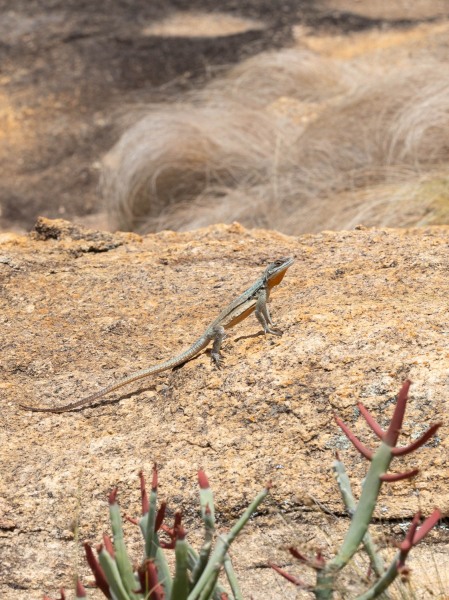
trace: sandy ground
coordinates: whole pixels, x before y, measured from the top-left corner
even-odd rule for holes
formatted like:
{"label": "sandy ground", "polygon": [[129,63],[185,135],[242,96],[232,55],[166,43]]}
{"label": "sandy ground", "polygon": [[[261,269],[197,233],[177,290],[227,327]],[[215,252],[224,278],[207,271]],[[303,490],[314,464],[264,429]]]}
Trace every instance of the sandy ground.
{"label": "sandy ground", "polygon": [[[107,527],[106,497],[111,487],[118,484],[123,511],[135,516],[139,510],[138,469],[150,472],[153,460],[160,464],[160,492],[172,508],[183,508],[190,540],[198,543],[196,472],[201,467],[209,474],[216,500],[220,527],[227,528],[268,480],[274,481],[271,495],[232,552],[247,597],[274,599],[299,597],[264,565],[272,559],[299,574],[305,572],[284,553],[288,543],[331,557],[348,523],[331,470],[335,450],[339,451],[358,495],[367,466],[337,427],[332,416],[338,413],[370,448],[377,444],[355,407],[361,400],[385,428],[402,381],[409,376],[413,382],[400,445],[416,439],[432,422],[444,423],[436,436],[417,453],[394,461],[392,472],[421,467],[414,481],[385,485],[376,510],[374,533],[382,548],[391,548],[391,538],[400,541],[415,510],[428,515],[436,505],[448,514],[448,402],[447,281],[449,230],[443,227],[403,230],[368,230],[289,237],[272,232],[244,230],[240,225],[210,227],[193,233],[163,233],[145,236],[84,231],[67,223],[42,221],[32,238],[5,234],[0,239],[2,344],[0,421],[3,434],[0,452],[1,598],[19,600],[70,586],[75,571],[89,579],[76,538],[97,543]],[[264,337],[254,316],[231,331],[224,345],[225,368],[213,369],[207,351],[180,368],[111,394],[92,408],[58,414],[22,411],[17,403],[60,407],[132,372],[172,356],[193,342],[221,309],[258,277],[271,258],[292,254],[297,260],[272,296],[272,316],[285,335]],[[413,582],[424,594],[447,570],[447,528],[443,522],[412,554]],[[367,565],[358,558],[345,582],[359,592]],[[125,529],[136,561],[140,554],[138,532],[129,524]]]}

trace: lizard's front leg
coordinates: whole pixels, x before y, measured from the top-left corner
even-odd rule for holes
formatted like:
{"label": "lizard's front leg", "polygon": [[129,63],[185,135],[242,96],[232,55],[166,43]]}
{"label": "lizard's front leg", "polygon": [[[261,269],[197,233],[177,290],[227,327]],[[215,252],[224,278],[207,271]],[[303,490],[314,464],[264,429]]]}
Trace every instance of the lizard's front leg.
{"label": "lizard's front leg", "polygon": [[278,336],[282,335],[282,331],[274,327],[269,327],[273,325],[267,302],[269,297],[266,289],[261,289],[258,296],[255,309],[255,313],[256,317],[262,326],[264,330],[265,334],[270,333]]}
{"label": "lizard's front leg", "polygon": [[220,352],[221,345],[226,336],[225,330],[223,326],[217,325],[213,330],[213,345],[211,355],[212,360],[218,368],[220,368],[223,360],[223,358]]}

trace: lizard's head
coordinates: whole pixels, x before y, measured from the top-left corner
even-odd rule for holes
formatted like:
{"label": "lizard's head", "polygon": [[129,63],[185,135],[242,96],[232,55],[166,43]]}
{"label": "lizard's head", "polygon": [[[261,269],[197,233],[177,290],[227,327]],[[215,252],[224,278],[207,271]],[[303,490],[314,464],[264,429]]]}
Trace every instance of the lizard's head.
{"label": "lizard's head", "polygon": [[265,271],[264,276],[265,281],[267,282],[270,288],[279,284],[282,280],[287,270],[292,264],[294,261],[294,257],[283,257],[269,264]]}

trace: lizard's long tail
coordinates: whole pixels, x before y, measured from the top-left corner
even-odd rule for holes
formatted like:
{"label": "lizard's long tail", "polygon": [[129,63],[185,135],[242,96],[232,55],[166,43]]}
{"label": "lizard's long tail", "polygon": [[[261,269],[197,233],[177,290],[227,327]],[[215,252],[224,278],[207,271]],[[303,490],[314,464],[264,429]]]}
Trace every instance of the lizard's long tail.
{"label": "lizard's long tail", "polygon": [[60,413],[89,405],[100,398],[111,392],[136,381],[169,369],[171,369],[186,362],[195,356],[208,345],[212,338],[208,336],[201,336],[190,348],[178,355],[168,360],[143,370],[134,373],[112,384],[101,389],[87,397],[61,407],[37,407],[20,404],[19,406],[23,409],[35,412],[47,412]]}

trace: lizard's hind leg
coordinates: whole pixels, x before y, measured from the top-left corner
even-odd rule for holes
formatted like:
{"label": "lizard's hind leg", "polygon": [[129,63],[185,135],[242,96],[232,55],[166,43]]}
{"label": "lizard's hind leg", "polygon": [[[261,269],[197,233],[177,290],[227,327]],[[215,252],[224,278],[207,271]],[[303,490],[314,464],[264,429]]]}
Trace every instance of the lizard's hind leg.
{"label": "lizard's hind leg", "polygon": [[214,335],[213,340],[213,345],[211,355],[212,360],[219,369],[223,363],[223,358],[220,352],[220,349],[223,341],[226,337],[224,326],[218,325],[213,330]]}

